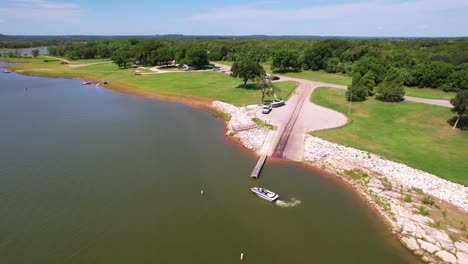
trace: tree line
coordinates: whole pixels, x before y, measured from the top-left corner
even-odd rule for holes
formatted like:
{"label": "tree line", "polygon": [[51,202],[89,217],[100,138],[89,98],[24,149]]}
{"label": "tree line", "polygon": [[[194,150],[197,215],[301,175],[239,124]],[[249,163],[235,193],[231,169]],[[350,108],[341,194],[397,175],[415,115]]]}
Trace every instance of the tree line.
{"label": "tree line", "polygon": [[[329,39],[321,40],[299,39],[149,39],[111,39],[83,41],[48,47],[51,55],[62,56],[73,59],[110,58],[115,60],[123,68],[130,64],[159,65],[174,60],[178,63],[199,64],[194,56],[185,56],[195,53],[212,61],[235,61],[239,54],[249,53],[255,55],[255,59],[262,63],[269,63],[273,71],[280,73],[307,70],[323,70],[330,73],[337,73],[351,76],[358,87],[369,85],[374,81],[376,86],[383,82],[388,71],[394,76],[399,69],[398,78],[392,77],[397,82],[403,81],[403,85],[414,87],[427,87],[441,89],[445,91],[456,91],[468,88],[468,39],[453,39]],[[373,72],[364,77],[366,68]],[[365,94],[362,89],[355,94]],[[373,65],[364,67],[368,63]],[[375,92],[370,90],[370,95]],[[204,64],[205,59],[201,58]]]}

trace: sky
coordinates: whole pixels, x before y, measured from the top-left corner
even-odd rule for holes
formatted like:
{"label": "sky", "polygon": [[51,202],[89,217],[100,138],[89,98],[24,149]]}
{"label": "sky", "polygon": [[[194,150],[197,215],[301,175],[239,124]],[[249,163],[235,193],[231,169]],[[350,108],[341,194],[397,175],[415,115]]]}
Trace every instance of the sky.
{"label": "sky", "polygon": [[151,35],[160,34],[213,35],[305,35],[334,36],[413,37],[451,37],[468,36],[468,0],[312,0],[265,1],[227,0],[198,0],[194,1],[182,0],[141,0],[135,1],[109,0],[0,0],[0,34],[11,35]]}

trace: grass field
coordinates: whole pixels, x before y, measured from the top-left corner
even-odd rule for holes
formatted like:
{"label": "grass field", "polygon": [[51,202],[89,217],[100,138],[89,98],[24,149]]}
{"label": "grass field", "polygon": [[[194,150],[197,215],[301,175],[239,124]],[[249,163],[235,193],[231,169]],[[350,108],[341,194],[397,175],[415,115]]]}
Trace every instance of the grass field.
{"label": "grass field", "polygon": [[450,100],[450,99],[455,97],[457,93],[453,92],[445,92],[441,90],[430,88],[423,88],[405,87],[405,95],[409,96],[416,97],[431,99],[437,99]]}
{"label": "grass field", "polygon": [[[350,117],[352,121],[344,127],[322,131],[313,132],[312,134],[336,143],[364,150],[380,155],[388,159],[407,164],[412,167],[420,169],[447,179],[451,181],[468,185],[468,154],[466,148],[468,144],[468,132],[464,132],[457,129],[453,130],[446,122],[453,115],[448,108],[408,102],[398,103],[385,103],[369,98],[366,102],[353,102]],[[348,114],[348,102],[344,100],[344,90],[321,87],[316,90],[312,97],[312,102]]]}
{"label": "grass field", "polygon": [[[193,100],[206,101],[219,100],[240,106],[260,103],[261,96],[261,92],[251,85],[244,88],[240,79],[232,78],[225,74],[211,71],[201,72],[166,73],[162,74],[146,75],[139,75],[135,76],[131,73],[136,69],[119,69],[115,64],[111,63],[93,65],[82,67],[72,68],[57,61],[45,62],[40,57],[29,63],[9,66],[11,70],[21,70],[25,74],[36,75],[48,77],[60,77],[79,78],[98,82],[103,79],[107,80],[112,88],[123,92],[150,97],[177,100]],[[298,84],[294,82],[281,82],[277,84],[281,91],[278,96],[287,99]],[[268,97],[267,100],[273,100]]]}
{"label": "grass field", "polygon": [[328,83],[342,85],[346,86],[351,84],[352,78],[350,77],[345,75],[328,73],[324,71],[320,70],[321,71],[317,71],[305,70],[307,71],[297,72],[298,73],[294,72],[284,74],[280,74],[291,77],[304,79]]}

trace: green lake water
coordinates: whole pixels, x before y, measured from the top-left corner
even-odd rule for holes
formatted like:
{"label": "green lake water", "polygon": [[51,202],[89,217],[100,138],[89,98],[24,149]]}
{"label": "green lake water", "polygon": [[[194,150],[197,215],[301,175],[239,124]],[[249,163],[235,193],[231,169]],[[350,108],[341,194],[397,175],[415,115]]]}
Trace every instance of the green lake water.
{"label": "green lake water", "polygon": [[[81,86],[81,81],[21,76],[15,73],[5,74],[0,71],[0,263],[10,264],[55,263],[192,263],[241,263],[239,254],[244,253],[244,263],[336,263],[377,264],[418,263],[416,259],[388,233],[374,213],[350,191],[331,177],[324,176],[292,163],[267,162],[259,180],[253,180],[248,177],[257,160],[224,139],[223,122],[207,113],[187,106],[126,95],[93,86]],[[282,201],[289,202],[296,201],[293,207],[283,207],[256,197],[249,189],[254,186],[263,186],[279,193]]]}

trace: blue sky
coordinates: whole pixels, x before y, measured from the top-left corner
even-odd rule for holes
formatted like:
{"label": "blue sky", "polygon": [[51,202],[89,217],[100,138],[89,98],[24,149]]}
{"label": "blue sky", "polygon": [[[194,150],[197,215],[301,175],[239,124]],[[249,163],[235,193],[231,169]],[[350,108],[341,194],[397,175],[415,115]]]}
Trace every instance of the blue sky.
{"label": "blue sky", "polygon": [[218,1],[206,0],[189,1],[185,0],[145,0],[131,1],[113,0],[0,0],[0,34],[21,35],[68,35],[77,34],[100,35],[144,35],[167,34],[218,35],[241,35],[264,34],[271,35],[374,36],[424,36],[435,37],[468,36],[468,0],[330,0],[249,1],[241,0]]}

